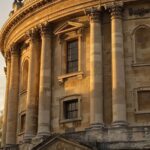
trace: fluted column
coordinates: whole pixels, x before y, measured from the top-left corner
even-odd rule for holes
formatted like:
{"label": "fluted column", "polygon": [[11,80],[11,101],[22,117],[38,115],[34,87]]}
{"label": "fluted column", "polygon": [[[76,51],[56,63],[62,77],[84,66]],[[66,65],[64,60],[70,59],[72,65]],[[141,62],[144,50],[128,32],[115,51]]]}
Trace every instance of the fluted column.
{"label": "fluted column", "polygon": [[15,144],[16,144],[17,127],[17,120],[18,104],[18,100],[19,82],[19,54],[18,50],[16,46],[14,46],[11,50],[11,66],[10,75],[9,88],[8,101],[7,124],[6,141],[6,145],[9,146]]}
{"label": "fluted column", "polygon": [[1,146],[4,147],[6,143],[6,138],[7,124],[7,118],[8,104],[9,90],[10,76],[10,71],[11,63],[10,54],[11,53],[7,52],[6,57],[6,84],[5,99],[4,112],[3,116],[3,120],[2,133],[2,141]]}
{"label": "fluted column", "polygon": [[28,33],[30,41],[30,49],[29,67],[28,80],[27,95],[26,118],[25,129],[25,133],[24,138],[25,142],[28,142],[36,135],[37,131],[37,124],[38,106],[38,100],[39,82],[39,70],[40,62],[39,64],[40,56],[40,42],[38,37],[37,32],[36,30],[33,30]]}
{"label": "fluted column", "polygon": [[103,125],[103,72],[102,55],[102,41],[101,28],[100,11],[97,10],[97,8],[93,8],[89,11],[90,21],[90,121],[91,127],[102,127]]}
{"label": "fluted column", "polygon": [[122,17],[122,8],[123,7],[115,5],[110,8],[111,13],[111,29],[112,47],[112,101],[113,119],[113,125],[125,125],[126,123],[126,109],[125,90],[125,76],[124,57],[124,51],[123,42]]}
{"label": "fluted column", "polygon": [[41,36],[42,42],[41,53],[41,57],[40,74],[40,78],[39,95],[39,102],[38,125],[38,136],[49,136],[50,134],[50,114],[51,96],[51,54],[52,50],[51,45],[51,36],[50,29],[46,26],[43,25],[41,28]]}

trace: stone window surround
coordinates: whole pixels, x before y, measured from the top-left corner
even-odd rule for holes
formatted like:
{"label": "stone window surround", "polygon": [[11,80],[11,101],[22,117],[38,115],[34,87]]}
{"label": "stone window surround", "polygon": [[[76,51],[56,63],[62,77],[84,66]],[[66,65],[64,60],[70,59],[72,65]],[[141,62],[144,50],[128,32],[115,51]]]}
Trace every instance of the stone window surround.
{"label": "stone window surround", "polygon": [[26,117],[26,112],[25,111],[21,111],[23,112],[19,113],[19,117],[18,126],[18,135],[20,135],[24,134],[24,131],[21,131],[21,118],[24,114]]}
{"label": "stone window surround", "polygon": [[[60,121],[58,122],[62,123],[65,123],[77,121],[81,121],[82,120],[81,113],[81,95],[69,95],[71,96],[67,96],[60,99],[60,110],[59,108],[60,112]],[[69,119],[65,119],[64,116],[64,104],[66,101],[70,101],[74,99],[77,99],[78,101],[78,117],[77,118]]]}
{"label": "stone window surround", "polygon": [[[81,56],[83,44],[82,41],[82,29],[81,28],[68,32],[65,33],[58,38],[60,38],[61,50],[61,57],[62,61],[61,66],[61,75],[58,76],[58,80],[60,84],[63,84],[67,78],[73,77],[77,77],[78,79],[82,79],[84,74],[82,71],[82,64],[81,60],[82,56]],[[67,73],[66,72],[66,56],[67,42],[72,40],[78,40],[78,70],[77,72]],[[74,34],[67,36],[66,37],[66,33],[74,33]]]}
{"label": "stone window surround", "polygon": [[143,28],[150,28],[150,26],[146,24],[141,24],[143,25],[138,25],[133,31],[131,35],[132,43],[133,54],[132,65],[133,67],[137,67],[150,66],[150,63],[138,63],[136,59],[136,55],[135,42],[135,34],[138,29]]}
{"label": "stone window surround", "polygon": [[[19,89],[20,87],[19,94],[20,95],[27,93],[27,87],[26,89],[22,89],[21,85],[23,81],[23,79],[24,73],[23,75],[24,65],[27,60],[28,62],[28,72],[29,70],[29,58],[30,57],[26,56],[21,63],[21,69],[20,67],[21,71],[20,69],[21,73],[20,76],[21,74],[20,79],[20,83],[19,87],[20,85]],[[27,82],[28,82],[28,81],[27,80]]]}
{"label": "stone window surround", "polygon": [[135,114],[150,114],[150,110],[146,111],[143,111],[139,110],[138,103],[138,92],[141,91],[150,91],[150,87],[140,87],[135,89],[134,88],[134,92],[135,106]]}

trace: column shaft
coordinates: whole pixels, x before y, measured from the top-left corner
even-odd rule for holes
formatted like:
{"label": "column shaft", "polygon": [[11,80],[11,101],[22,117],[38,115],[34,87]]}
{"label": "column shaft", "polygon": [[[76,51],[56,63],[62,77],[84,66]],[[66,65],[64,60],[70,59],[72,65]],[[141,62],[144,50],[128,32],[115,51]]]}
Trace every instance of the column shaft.
{"label": "column shaft", "polygon": [[25,132],[24,139],[27,143],[29,141],[36,135],[37,131],[37,126],[38,108],[38,102],[39,84],[39,76],[40,52],[40,42],[37,35],[36,31],[32,31],[29,35],[30,41],[30,53],[29,66],[28,81],[27,94],[26,119]]}
{"label": "column shaft", "polygon": [[11,62],[10,55],[7,55],[6,58],[6,66],[7,64],[6,73],[6,84],[5,99],[5,103],[4,108],[3,119],[2,134],[2,142],[1,146],[4,147],[6,143],[6,138],[7,124],[7,118],[8,104],[9,90],[10,76],[10,72]]}
{"label": "column shaft", "polygon": [[100,15],[98,11],[95,10],[93,13],[93,10],[91,14],[90,29],[90,68],[90,122],[91,126],[101,126],[103,123],[103,74],[102,55],[102,45],[101,28]]}
{"label": "column shaft", "polygon": [[40,73],[40,77],[39,98],[39,102],[38,125],[38,135],[41,136],[49,136],[50,134],[50,115],[51,91],[51,50],[51,35],[47,27],[42,27],[41,32],[42,45],[41,50],[41,58]]}
{"label": "column shaft", "polygon": [[10,79],[9,88],[8,105],[7,120],[7,124],[6,141],[6,145],[11,145],[16,144],[17,125],[17,120],[18,104],[18,100],[19,82],[19,57],[18,52],[16,48],[13,48],[11,52],[11,64]]}
{"label": "column shaft", "polygon": [[124,58],[124,53],[123,40],[122,21],[122,7],[118,6],[114,6],[111,10],[111,24],[112,48],[112,99],[113,107],[112,105],[113,111],[113,124],[116,125],[114,124],[120,125],[125,123],[126,121],[126,111],[125,92],[125,77]]}

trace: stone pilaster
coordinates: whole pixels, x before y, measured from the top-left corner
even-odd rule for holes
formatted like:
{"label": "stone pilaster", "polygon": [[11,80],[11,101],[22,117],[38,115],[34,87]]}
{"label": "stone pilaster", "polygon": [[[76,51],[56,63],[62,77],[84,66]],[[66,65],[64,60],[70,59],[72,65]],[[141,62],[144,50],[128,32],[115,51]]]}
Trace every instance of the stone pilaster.
{"label": "stone pilaster", "polygon": [[126,108],[125,91],[125,76],[124,57],[124,53],[123,40],[123,36],[122,25],[123,27],[122,20],[122,10],[123,12],[122,6],[118,5],[114,5],[110,7],[111,17],[111,26],[112,50],[112,101],[113,119],[113,125],[116,126],[121,125],[125,125],[126,123]]}
{"label": "stone pilaster", "polygon": [[2,141],[1,146],[4,147],[6,143],[6,138],[7,124],[7,119],[8,105],[9,90],[10,76],[10,71],[11,63],[10,52],[7,52],[6,55],[6,84],[5,99],[4,112],[3,116],[3,120],[2,133]]}
{"label": "stone pilaster", "polygon": [[25,130],[24,141],[27,142],[28,142],[36,135],[37,131],[37,126],[38,108],[38,102],[39,84],[39,73],[40,65],[39,61],[40,57],[40,42],[38,37],[37,30],[33,30],[28,33],[28,34],[30,41],[30,52],[29,65],[28,82],[27,92],[26,115],[26,119]]}
{"label": "stone pilaster", "polygon": [[90,19],[90,121],[91,127],[102,127],[103,125],[103,73],[102,54],[102,42],[101,27],[100,12],[97,8],[93,8],[88,12]]}
{"label": "stone pilaster", "polygon": [[50,134],[50,118],[51,100],[51,64],[51,55],[52,51],[51,44],[51,33],[49,27],[46,25],[42,25],[41,28],[41,37],[42,41],[41,54],[41,58],[40,73],[40,77],[39,94],[39,101],[38,118],[38,136],[49,136]]}
{"label": "stone pilaster", "polygon": [[19,96],[18,98],[19,86],[19,48],[18,50],[16,46],[13,46],[11,50],[11,65],[9,86],[8,98],[7,117],[7,124],[6,129],[7,127],[6,138],[6,145],[9,146],[16,144],[17,126],[17,120],[18,106],[18,102]]}

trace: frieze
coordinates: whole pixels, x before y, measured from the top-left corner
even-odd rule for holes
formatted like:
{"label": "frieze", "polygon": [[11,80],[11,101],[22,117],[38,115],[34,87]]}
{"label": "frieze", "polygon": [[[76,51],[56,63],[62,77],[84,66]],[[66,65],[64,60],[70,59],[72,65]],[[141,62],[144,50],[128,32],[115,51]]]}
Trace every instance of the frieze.
{"label": "frieze", "polygon": [[150,8],[145,9],[147,8],[139,8],[137,9],[129,8],[129,15],[131,16],[135,15],[139,16],[143,16],[149,13],[150,13]]}

